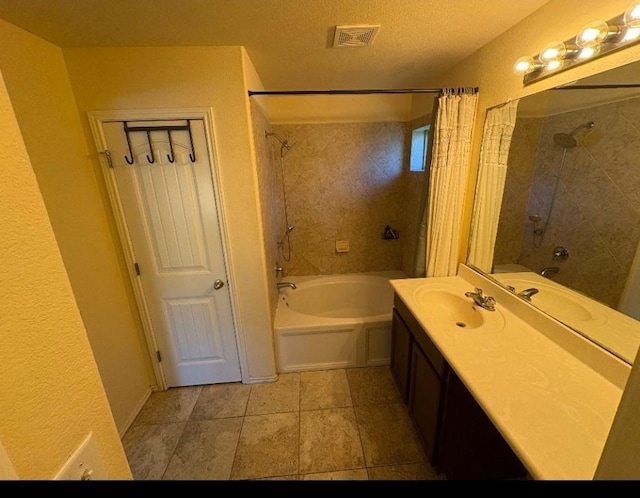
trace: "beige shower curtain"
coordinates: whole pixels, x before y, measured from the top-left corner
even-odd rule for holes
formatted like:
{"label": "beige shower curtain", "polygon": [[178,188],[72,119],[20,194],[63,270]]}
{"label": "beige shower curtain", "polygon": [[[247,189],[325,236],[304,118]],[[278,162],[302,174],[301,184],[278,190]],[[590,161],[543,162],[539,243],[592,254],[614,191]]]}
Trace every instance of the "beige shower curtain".
{"label": "beige shower curtain", "polygon": [[477,105],[477,93],[473,90],[445,90],[438,100],[438,108],[435,124],[435,130],[430,171],[428,201],[425,216],[426,226],[425,249],[425,273],[427,277],[451,276],[457,273],[459,249],[461,238],[461,222],[470,158],[471,140]]}
{"label": "beige shower curtain", "polygon": [[479,165],[478,178],[474,203],[468,258],[468,262],[486,273],[491,273],[497,232],[507,170],[507,163],[510,145],[516,120],[518,101],[512,101],[502,106],[490,109],[487,113],[484,126]]}

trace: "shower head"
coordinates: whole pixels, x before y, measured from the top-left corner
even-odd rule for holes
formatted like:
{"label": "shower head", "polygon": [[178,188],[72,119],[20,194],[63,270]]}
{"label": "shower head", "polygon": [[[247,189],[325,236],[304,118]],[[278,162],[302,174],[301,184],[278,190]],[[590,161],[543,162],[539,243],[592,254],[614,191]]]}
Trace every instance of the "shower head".
{"label": "shower head", "polygon": [[282,138],[276,134],[272,132],[265,132],[265,136],[268,137],[272,136],[273,137],[281,143],[280,156],[283,157],[291,149],[291,145],[288,142],[288,141]]}
{"label": "shower head", "polygon": [[568,133],[558,133],[553,136],[553,139],[556,144],[566,149],[570,148],[574,148],[577,144],[574,134],[583,128],[591,129],[594,125],[594,121],[589,121],[582,124],[575,128],[572,132]]}
{"label": "shower head", "polygon": [[280,244],[281,246],[284,240],[288,235],[292,230],[293,232],[294,227],[295,226],[291,225],[286,228],[285,232],[279,242],[279,246]]}

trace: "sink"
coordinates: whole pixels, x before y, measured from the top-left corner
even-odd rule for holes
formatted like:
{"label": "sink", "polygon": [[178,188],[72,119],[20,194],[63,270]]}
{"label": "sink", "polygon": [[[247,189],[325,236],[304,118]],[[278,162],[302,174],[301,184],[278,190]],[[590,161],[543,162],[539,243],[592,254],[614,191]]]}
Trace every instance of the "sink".
{"label": "sink", "polygon": [[429,321],[441,325],[463,329],[477,329],[498,330],[504,327],[504,317],[498,309],[491,311],[486,310],[475,304],[471,298],[467,298],[462,291],[425,285],[417,289],[414,293],[414,297],[418,305],[428,313]]}
{"label": "sink", "polygon": [[539,292],[531,296],[530,302],[539,309],[561,320],[566,320],[572,323],[577,321],[598,325],[605,323],[608,320],[606,315],[597,311],[593,305],[585,297],[584,299],[577,293],[568,291],[564,287],[531,280],[514,278],[501,279],[502,283],[514,287],[516,293],[528,288],[537,288]]}

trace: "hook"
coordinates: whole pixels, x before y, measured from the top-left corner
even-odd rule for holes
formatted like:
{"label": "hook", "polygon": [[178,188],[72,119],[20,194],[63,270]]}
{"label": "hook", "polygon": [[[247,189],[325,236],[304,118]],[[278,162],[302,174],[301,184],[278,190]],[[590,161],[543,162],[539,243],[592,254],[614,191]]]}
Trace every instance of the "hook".
{"label": "hook", "polygon": [[125,156],[125,160],[128,164],[132,165],[134,163],[134,159],[132,151],[131,146],[128,130],[128,123],[124,121],[124,129],[127,141],[128,148],[129,152],[129,156]]}
{"label": "hook", "polygon": [[192,136],[191,129],[191,120],[187,120],[188,124],[189,137],[190,141],[191,151],[189,155],[190,160],[193,162],[197,161],[196,160],[195,150],[194,149]]}
{"label": "hook", "polygon": [[167,157],[170,163],[174,163],[175,159],[174,154],[173,145],[171,137],[171,130],[167,130],[169,140],[170,154],[171,155],[167,155]]}
{"label": "hook", "polygon": [[153,164],[155,162],[155,158],[152,145],[150,134],[150,131],[146,131],[149,145],[149,147],[151,154],[151,158],[149,158],[149,155],[146,155],[146,157],[149,163]]}

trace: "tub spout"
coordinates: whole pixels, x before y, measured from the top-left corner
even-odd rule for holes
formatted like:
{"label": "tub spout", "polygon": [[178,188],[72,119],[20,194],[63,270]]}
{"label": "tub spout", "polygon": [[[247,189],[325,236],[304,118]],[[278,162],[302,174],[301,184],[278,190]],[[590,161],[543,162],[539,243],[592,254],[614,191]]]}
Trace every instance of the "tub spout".
{"label": "tub spout", "polygon": [[278,282],[277,284],[277,288],[280,289],[286,287],[290,287],[291,289],[295,289],[297,288],[295,284],[291,282]]}

